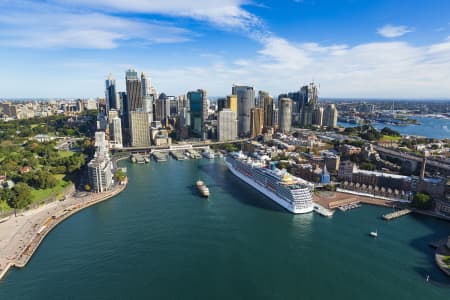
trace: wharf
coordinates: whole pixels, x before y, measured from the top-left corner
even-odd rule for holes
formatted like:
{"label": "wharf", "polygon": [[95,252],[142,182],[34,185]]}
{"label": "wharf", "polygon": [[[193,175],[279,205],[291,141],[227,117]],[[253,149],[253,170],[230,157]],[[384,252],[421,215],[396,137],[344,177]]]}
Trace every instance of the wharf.
{"label": "wharf", "polygon": [[386,214],[381,217],[386,220],[390,220],[404,216],[409,214],[413,211],[409,209],[402,209],[404,210],[400,210],[390,213]]}

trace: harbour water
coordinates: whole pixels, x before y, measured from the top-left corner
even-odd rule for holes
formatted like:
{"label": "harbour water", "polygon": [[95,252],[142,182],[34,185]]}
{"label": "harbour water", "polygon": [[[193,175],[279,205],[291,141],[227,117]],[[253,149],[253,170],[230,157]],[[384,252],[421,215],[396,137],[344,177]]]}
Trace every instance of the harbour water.
{"label": "harbour water", "polygon": [[[440,139],[450,138],[450,120],[441,118],[421,117],[409,117],[419,121],[422,125],[413,125],[397,126],[395,125],[378,123],[374,125],[375,128],[380,129],[388,127],[401,133],[405,135],[414,135]],[[339,126],[347,127],[351,127],[358,126],[355,124],[346,123],[342,122],[338,122]]]}
{"label": "harbour water", "polygon": [[[0,284],[0,299],[256,299],[450,299],[450,279],[438,270],[433,261],[433,251],[427,244],[450,234],[450,223],[422,216],[410,215],[388,222],[380,218],[390,209],[368,206],[345,212],[337,211],[331,219],[316,214],[294,215],[286,212],[231,174],[220,160],[200,160],[178,161],[170,159],[164,163],[153,163],[146,165],[133,165],[125,162],[130,180],[127,190],[115,198],[82,211],[61,224],[49,234],[25,269],[11,271]],[[208,200],[199,196],[195,183],[200,178],[210,189],[211,195]],[[378,231],[378,239],[370,238],[369,231]],[[430,275],[430,281],[426,282],[426,275]]]}

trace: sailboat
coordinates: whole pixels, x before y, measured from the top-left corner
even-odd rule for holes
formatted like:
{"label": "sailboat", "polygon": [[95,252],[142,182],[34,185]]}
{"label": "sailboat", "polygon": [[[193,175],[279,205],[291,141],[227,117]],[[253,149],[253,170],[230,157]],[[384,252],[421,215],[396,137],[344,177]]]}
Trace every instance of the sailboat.
{"label": "sailboat", "polygon": [[378,237],[378,235],[377,230],[370,232],[370,236],[374,237],[374,238]]}

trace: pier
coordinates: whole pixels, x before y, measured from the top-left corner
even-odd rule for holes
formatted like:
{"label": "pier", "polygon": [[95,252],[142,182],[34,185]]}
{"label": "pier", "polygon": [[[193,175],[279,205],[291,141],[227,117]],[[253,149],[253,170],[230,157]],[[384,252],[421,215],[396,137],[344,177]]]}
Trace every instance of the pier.
{"label": "pier", "polygon": [[386,214],[381,217],[386,220],[390,220],[404,216],[409,214],[413,211],[409,209],[402,209],[404,210],[400,210],[390,213]]}

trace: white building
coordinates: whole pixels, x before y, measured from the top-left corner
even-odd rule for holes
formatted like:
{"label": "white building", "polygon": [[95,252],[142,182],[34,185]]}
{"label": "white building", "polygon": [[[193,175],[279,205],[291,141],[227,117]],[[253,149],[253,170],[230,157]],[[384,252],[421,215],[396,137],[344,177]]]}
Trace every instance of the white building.
{"label": "white building", "polygon": [[113,148],[118,149],[122,148],[123,146],[122,133],[121,123],[121,119],[117,116],[110,120],[110,126],[109,124],[110,132],[110,141],[112,145]]}
{"label": "white building", "polygon": [[221,141],[234,140],[237,136],[237,128],[236,113],[232,111],[232,110],[228,108],[224,108],[223,110],[219,112],[218,119],[218,140]]}
{"label": "white building", "polygon": [[96,132],[95,137],[95,143],[96,151],[92,160],[88,164],[88,179],[93,191],[98,193],[110,190],[112,186],[113,180],[112,167],[112,163],[109,156],[108,147],[108,143],[105,138],[105,132]]}

